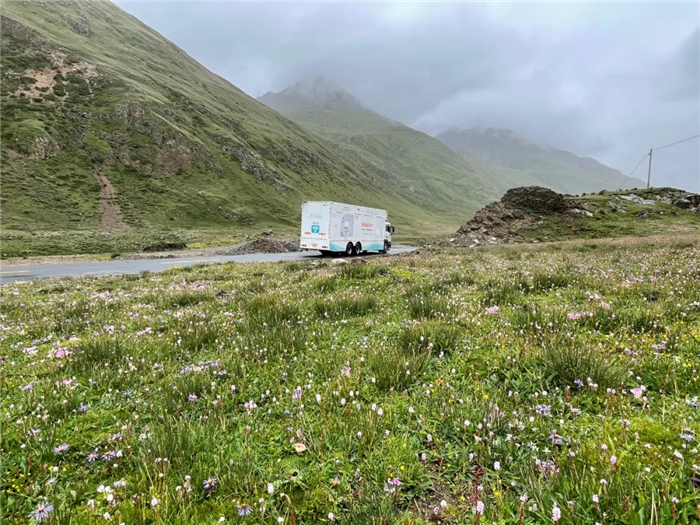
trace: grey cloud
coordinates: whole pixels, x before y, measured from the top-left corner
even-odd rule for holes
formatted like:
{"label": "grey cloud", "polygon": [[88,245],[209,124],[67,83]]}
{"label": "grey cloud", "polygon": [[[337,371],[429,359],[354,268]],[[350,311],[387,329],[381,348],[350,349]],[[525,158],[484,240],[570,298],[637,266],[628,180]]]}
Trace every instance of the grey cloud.
{"label": "grey cloud", "polygon": [[[589,155],[627,173],[649,148],[700,133],[700,3],[570,3],[548,4],[524,3],[368,3],[120,2],[122,6],[165,35],[205,65],[253,96],[282,89],[308,75],[323,75],[336,82],[375,111],[434,135],[447,127],[492,126],[510,128],[541,143]],[[700,139],[659,153],[654,162],[655,182],[700,190]]]}
{"label": "grey cloud", "polygon": [[675,77],[672,85],[670,86],[669,93],[671,99],[684,100],[696,100],[700,94],[700,29],[696,29],[680,47],[676,58],[671,65],[669,73]]}

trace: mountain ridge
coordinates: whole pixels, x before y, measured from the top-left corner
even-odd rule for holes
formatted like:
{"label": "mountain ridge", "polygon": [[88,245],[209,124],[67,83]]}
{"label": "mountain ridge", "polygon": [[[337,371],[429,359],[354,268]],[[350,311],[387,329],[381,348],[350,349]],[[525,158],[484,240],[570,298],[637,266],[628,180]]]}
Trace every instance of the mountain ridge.
{"label": "mountain ridge", "polygon": [[[346,94],[359,103],[351,105],[335,103],[339,96],[323,97],[306,96],[300,103],[298,99],[290,100],[289,93],[298,92],[300,83],[323,85],[325,80],[317,77],[311,80],[305,79],[276,93],[269,92],[257,98],[326,141],[333,149],[363,166],[373,166],[392,180],[404,179],[411,189],[420,188],[429,193],[441,195],[446,200],[454,199],[461,187],[465,193],[464,198],[468,205],[463,208],[463,213],[469,214],[474,211],[472,203],[482,199],[489,194],[499,195],[511,186],[511,176],[502,176],[497,167],[464,159],[431,136],[385,117],[369,109],[360,101],[339,86],[333,85],[338,93]],[[522,185],[520,180],[514,185]]]}
{"label": "mountain ridge", "polygon": [[[420,176],[417,169],[429,174],[448,174],[454,180],[458,180],[460,171],[464,176],[473,176],[484,184],[496,188],[498,195],[515,186],[541,185],[560,192],[576,194],[617,188],[625,179],[621,173],[590,158],[581,158],[570,152],[542,146],[512,130],[489,127],[477,127],[466,130],[454,127],[434,137],[389,119],[369,109],[359,100],[341,87],[321,77],[304,79],[276,93],[269,92],[258,99],[322,138],[340,153],[361,163],[368,161],[399,178],[399,172],[414,180]],[[459,138],[465,135],[497,142],[501,149],[463,148],[453,137]],[[303,97],[289,95],[303,90],[302,86],[323,86],[325,98],[309,93]],[[346,104],[335,102],[344,96],[350,97],[356,104]],[[410,156],[414,165],[409,165],[403,156]],[[432,141],[450,150],[454,156]],[[387,136],[392,136],[391,143],[387,143]],[[416,155],[416,149],[423,151]],[[332,90],[333,96],[326,95]]]}
{"label": "mountain ridge", "polygon": [[269,107],[278,111],[293,108],[310,107],[325,104],[337,104],[349,109],[370,111],[355,97],[333,82],[322,76],[308,76],[278,92],[269,91],[256,99]]}
{"label": "mountain ridge", "polygon": [[459,128],[453,127],[438,134],[436,138],[465,158],[477,157],[489,163],[529,173],[537,177],[547,186],[555,190],[573,194],[608,189],[616,189],[624,183],[625,188],[644,185],[640,179],[627,179],[620,171],[605,165],[592,157],[580,157],[572,152],[538,144],[523,136],[509,129],[486,127]]}

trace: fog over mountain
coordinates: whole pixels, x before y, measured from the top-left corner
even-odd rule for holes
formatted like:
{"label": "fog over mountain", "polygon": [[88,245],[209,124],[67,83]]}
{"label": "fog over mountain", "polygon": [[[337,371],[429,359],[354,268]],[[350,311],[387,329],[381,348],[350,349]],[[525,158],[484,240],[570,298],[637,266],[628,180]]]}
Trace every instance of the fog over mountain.
{"label": "fog over mountain", "polygon": [[[435,136],[449,128],[488,127],[510,129],[535,142],[591,157],[628,174],[648,150],[700,133],[700,3],[563,3],[559,4],[443,3],[313,3],[117,2],[121,6],[169,38],[209,68],[255,97],[281,90],[309,76],[322,75],[346,89],[373,111]],[[652,183],[700,190],[700,138],[655,153]],[[634,175],[645,179],[644,166]]]}

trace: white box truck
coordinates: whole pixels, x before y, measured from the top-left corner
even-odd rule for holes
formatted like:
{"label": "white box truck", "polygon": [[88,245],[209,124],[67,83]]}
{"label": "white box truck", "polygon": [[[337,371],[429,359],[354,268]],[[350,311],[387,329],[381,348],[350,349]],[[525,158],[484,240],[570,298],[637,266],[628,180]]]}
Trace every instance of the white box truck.
{"label": "white box truck", "polygon": [[304,250],[317,250],[325,255],[336,254],[354,255],[370,251],[387,253],[391,246],[391,236],[395,229],[387,220],[387,211],[379,209],[326,201],[307,201],[302,204],[300,247]]}

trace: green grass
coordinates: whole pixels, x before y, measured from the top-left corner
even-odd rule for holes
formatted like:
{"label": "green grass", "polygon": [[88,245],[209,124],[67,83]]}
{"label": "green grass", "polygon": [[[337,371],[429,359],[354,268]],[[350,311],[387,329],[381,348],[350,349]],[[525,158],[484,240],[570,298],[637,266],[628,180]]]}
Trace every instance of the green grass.
{"label": "green grass", "polygon": [[[694,523],[700,498],[692,482],[698,462],[700,317],[699,248],[670,238],[631,243],[603,241],[581,252],[581,243],[440,251],[337,267],[326,262],[200,266],[152,274],[48,280],[0,286],[3,373],[0,396],[3,417],[0,483],[3,524],[28,523],[30,512],[45,500],[55,507],[47,524],[91,523],[212,524],[223,516],[228,523],[329,523],[329,512],[337,523],[519,523],[550,523],[554,504],[562,511],[561,525],[598,522],[623,525]],[[239,516],[238,505],[251,505],[251,515]],[[203,489],[208,477],[218,479],[214,490]],[[484,504],[484,516],[474,516],[477,500]]]}
{"label": "green grass", "polygon": [[147,247],[161,242],[178,243],[185,243],[188,248],[199,249],[215,246],[234,244],[245,241],[245,230],[227,229],[131,229],[112,231],[86,230],[64,231],[32,231],[4,230],[2,237],[2,258],[82,254],[99,254],[110,256],[143,251]]}
{"label": "green grass", "polygon": [[[681,236],[697,234],[700,230],[700,214],[660,201],[653,204],[636,204],[630,201],[620,199],[619,196],[632,194],[649,200],[655,195],[669,192],[669,188],[653,188],[648,190],[607,191],[601,193],[569,198],[577,206],[592,213],[592,217],[561,215],[556,216],[546,215],[537,218],[537,223],[519,229],[518,232],[524,241],[555,241],[577,239],[599,239],[621,237]],[[609,205],[609,201],[624,207],[624,211],[617,211]]]}

